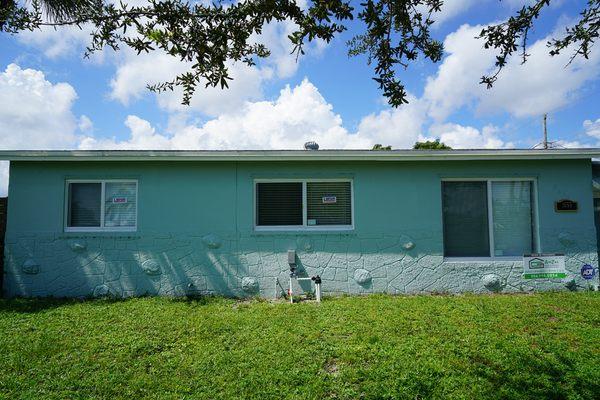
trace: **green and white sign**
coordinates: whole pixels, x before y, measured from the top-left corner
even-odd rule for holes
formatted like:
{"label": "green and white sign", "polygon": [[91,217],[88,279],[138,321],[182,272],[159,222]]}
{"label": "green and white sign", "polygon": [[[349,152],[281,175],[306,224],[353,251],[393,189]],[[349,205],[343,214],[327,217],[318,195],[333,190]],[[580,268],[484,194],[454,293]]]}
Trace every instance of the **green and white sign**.
{"label": "green and white sign", "polygon": [[567,275],[565,268],[565,258],[563,254],[527,254],[523,256],[523,265],[524,269],[523,274],[523,279],[563,278],[565,278]]}

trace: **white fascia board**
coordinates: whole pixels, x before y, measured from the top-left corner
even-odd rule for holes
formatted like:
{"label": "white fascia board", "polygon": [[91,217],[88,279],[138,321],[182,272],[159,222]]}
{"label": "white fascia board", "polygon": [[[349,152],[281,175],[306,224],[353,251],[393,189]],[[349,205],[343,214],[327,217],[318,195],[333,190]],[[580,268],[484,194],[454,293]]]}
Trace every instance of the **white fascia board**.
{"label": "white fascia board", "polygon": [[586,148],[585,149],[517,150],[412,150],[379,151],[363,150],[319,150],[315,151],[297,150],[258,150],[236,151],[200,151],[126,150],[54,150],[48,151],[40,150],[0,151],[0,160],[19,161],[413,161],[488,160],[536,160],[559,159],[588,159],[600,157],[600,148]]}

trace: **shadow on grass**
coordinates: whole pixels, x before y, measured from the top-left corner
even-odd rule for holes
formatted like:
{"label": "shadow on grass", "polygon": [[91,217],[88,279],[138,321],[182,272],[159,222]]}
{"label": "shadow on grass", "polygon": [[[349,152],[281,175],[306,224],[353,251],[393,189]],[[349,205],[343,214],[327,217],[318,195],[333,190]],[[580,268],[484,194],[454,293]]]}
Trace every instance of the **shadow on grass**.
{"label": "shadow on grass", "polygon": [[600,391],[600,383],[593,374],[579,373],[576,367],[582,362],[545,348],[544,353],[533,354],[522,352],[512,352],[510,365],[503,365],[497,360],[487,360],[482,357],[471,357],[470,361],[475,369],[474,375],[480,379],[488,382],[489,386],[484,398],[501,398],[505,399],[520,398],[558,399],[575,398],[595,398]]}
{"label": "shadow on grass", "polygon": [[31,314],[59,308],[82,304],[89,306],[104,306],[114,304],[122,304],[145,300],[150,301],[154,301],[158,304],[166,302],[169,303],[184,303],[191,306],[204,306],[216,304],[226,301],[234,301],[233,299],[219,296],[203,296],[169,297],[139,296],[128,298],[116,298],[112,297],[100,298],[55,298],[51,297],[41,298],[22,298],[0,299],[0,313],[16,313]]}

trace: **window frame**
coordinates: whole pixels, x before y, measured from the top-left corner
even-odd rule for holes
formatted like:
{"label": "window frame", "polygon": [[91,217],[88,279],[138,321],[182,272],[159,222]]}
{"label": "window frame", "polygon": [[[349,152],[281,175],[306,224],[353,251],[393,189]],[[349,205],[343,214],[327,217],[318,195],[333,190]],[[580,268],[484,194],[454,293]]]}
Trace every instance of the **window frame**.
{"label": "window frame", "polygon": [[[138,192],[139,184],[137,179],[67,179],[65,183],[65,193],[64,197],[65,201],[64,208],[64,232],[136,232],[138,225],[138,207],[139,201]],[[100,226],[96,227],[72,227],[68,226],[69,206],[69,188],[72,183],[101,183],[101,196],[100,219]],[[132,227],[104,227],[105,217],[105,189],[106,183],[114,183],[112,182],[125,183],[135,183],[135,194],[136,198],[135,211],[135,225]]]}
{"label": "window frame", "polygon": [[[444,255],[444,261],[455,262],[475,262],[480,261],[484,262],[491,261],[517,261],[522,259],[522,256],[495,256],[495,252],[493,216],[492,200],[492,182],[531,182],[533,191],[531,208],[532,208],[532,217],[533,253],[541,253],[540,237],[539,232],[539,217],[538,206],[539,202],[538,197],[537,179],[532,177],[507,177],[503,178],[475,177],[464,178],[458,177],[442,178],[440,185],[440,200],[443,196],[443,182],[486,182],[487,197],[488,231],[490,256],[486,257],[448,257]],[[443,203],[441,203],[441,211],[443,252],[445,255],[445,242],[444,238],[445,234],[443,207]]]}
{"label": "window frame", "polygon": [[[273,179],[254,179],[253,186],[254,197],[253,208],[253,224],[255,232],[275,232],[290,231],[294,232],[309,231],[351,231],[355,229],[354,208],[354,188],[353,179],[347,178],[293,178],[285,179],[275,178]],[[258,183],[293,183],[302,182],[302,225],[258,225],[258,204],[257,191]],[[319,183],[322,182],[350,182],[351,210],[351,225],[307,225],[308,214],[307,193],[307,183]]]}

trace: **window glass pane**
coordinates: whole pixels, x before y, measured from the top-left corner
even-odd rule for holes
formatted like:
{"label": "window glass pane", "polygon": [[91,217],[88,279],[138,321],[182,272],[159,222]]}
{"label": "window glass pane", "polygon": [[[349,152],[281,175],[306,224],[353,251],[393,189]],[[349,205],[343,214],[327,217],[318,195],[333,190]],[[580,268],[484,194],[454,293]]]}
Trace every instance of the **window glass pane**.
{"label": "window glass pane", "polygon": [[490,257],[487,200],[487,182],[442,182],[444,242],[444,255],[448,257]]}
{"label": "window glass pane", "polygon": [[283,183],[257,183],[256,189],[257,193],[257,226],[292,226],[303,225],[302,194],[302,182],[285,182]]}
{"label": "window glass pane", "polygon": [[352,225],[351,198],[351,186],[350,182],[307,182],[307,225],[311,226],[322,225]]}
{"label": "window glass pane", "polygon": [[69,183],[68,210],[68,217],[67,226],[72,227],[100,227],[101,219],[101,183]]}
{"label": "window glass pane", "polygon": [[105,208],[104,227],[136,227],[137,203],[136,192],[136,182],[106,182],[105,187]]}
{"label": "window glass pane", "polygon": [[494,241],[494,252],[495,256],[520,256],[531,253],[533,248],[533,237],[532,230],[533,222],[531,202],[532,190],[532,182],[524,181],[516,181],[512,182],[492,182],[492,206]]}

